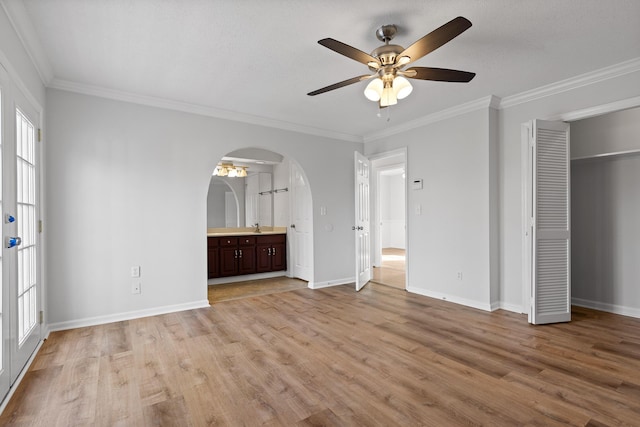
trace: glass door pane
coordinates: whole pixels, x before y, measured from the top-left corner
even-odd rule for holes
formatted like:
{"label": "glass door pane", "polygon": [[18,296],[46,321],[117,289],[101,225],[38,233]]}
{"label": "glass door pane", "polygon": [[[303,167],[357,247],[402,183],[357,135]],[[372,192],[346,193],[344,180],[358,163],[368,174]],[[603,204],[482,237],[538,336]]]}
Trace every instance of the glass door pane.
{"label": "glass door pane", "polygon": [[16,109],[16,146],[17,192],[16,196],[18,220],[18,233],[22,240],[18,248],[18,346],[22,345],[25,339],[37,324],[37,309],[36,264],[37,260],[36,243],[36,181],[35,158],[35,129],[33,125],[21,111]]}

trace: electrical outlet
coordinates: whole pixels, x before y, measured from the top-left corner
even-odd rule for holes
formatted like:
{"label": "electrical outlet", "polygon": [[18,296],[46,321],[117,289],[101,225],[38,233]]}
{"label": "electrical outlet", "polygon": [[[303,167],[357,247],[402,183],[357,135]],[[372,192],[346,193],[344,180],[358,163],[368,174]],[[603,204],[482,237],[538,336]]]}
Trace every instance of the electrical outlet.
{"label": "electrical outlet", "polygon": [[132,294],[141,294],[141,282],[137,281],[133,281],[131,290]]}
{"label": "electrical outlet", "polygon": [[136,278],[140,277],[140,266],[132,266],[131,269],[131,276],[132,278]]}

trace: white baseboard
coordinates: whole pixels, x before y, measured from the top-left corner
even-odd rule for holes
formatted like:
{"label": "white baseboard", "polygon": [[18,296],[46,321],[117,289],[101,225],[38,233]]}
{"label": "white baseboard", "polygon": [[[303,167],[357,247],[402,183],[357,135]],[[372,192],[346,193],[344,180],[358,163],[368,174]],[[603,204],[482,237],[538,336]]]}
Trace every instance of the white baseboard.
{"label": "white baseboard", "polygon": [[48,324],[48,330],[52,332],[62,330],[91,326],[139,318],[176,312],[207,307],[210,306],[208,300],[201,300],[188,303],[165,306],[141,310],[87,318],[69,321]]}
{"label": "white baseboard", "polygon": [[493,311],[500,309],[520,314],[524,314],[522,307],[522,305],[512,304],[501,301],[497,302],[495,302],[491,304],[492,310]]}
{"label": "white baseboard", "polygon": [[329,287],[342,285],[351,283],[355,283],[355,277],[349,277],[351,278],[346,278],[326,281],[322,282],[316,282],[308,281],[308,288],[313,289],[319,289]]}
{"label": "white baseboard", "polygon": [[408,286],[406,289],[409,292],[429,297],[470,307],[486,311],[492,311],[491,304],[479,302],[480,301],[471,300],[452,295],[430,291],[428,290]]}
{"label": "white baseboard", "polygon": [[577,298],[572,298],[572,304],[578,306],[607,312],[622,315],[638,318],[640,318],[640,308],[624,306],[588,300]]}

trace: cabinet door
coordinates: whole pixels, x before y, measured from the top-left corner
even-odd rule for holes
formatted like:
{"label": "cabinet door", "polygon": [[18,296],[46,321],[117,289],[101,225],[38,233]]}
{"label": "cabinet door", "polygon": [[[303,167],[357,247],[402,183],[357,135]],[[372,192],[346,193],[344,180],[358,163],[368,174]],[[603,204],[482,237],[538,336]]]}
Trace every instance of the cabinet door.
{"label": "cabinet door", "polygon": [[277,243],[272,245],[271,267],[272,271],[286,270],[286,244],[282,243]]}
{"label": "cabinet door", "polygon": [[218,249],[219,243],[219,239],[216,237],[207,237],[208,247],[208,264],[207,262],[208,270],[208,278],[214,278],[219,276],[219,253]]}
{"label": "cabinet door", "polygon": [[256,271],[258,273],[271,271],[271,244],[267,243],[261,243],[256,246],[257,257],[256,262]]}
{"label": "cabinet door", "polygon": [[238,270],[237,265],[238,267],[238,250],[237,246],[233,246],[229,247],[223,247],[219,248],[219,276],[222,277],[232,276],[237,274]]}
{"label": "cabinet door", "polygon": [[214,278],[219,277],[219,247],[208,247],[208,278]]}
{"label": "cabinet door", "polygon": [[255,244],[251,246],[240,246],[238,250],[239,251],[238,264],[238,274],[252,274],[256,272],[256,249]]}

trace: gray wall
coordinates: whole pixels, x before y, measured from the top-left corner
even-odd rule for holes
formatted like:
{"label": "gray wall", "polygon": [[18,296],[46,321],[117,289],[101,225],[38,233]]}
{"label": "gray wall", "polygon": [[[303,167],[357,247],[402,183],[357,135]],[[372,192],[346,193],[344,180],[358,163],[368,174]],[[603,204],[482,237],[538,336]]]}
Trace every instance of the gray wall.
{"label": "gray wall", "polygon": [[614,153],[622,153],[635,150],[640,150],[640,107],[577,121],[571,123],[571,159],[586,158]]}
{"label": "gray wall", "polygon": [[[307,175],[315,206],[328,206],[326,220],[334,224],[331,232],[314,222],[314,283],[354,279],[354,241],[350,229],[354,215],[353,184],[353,152],[363,147],[359,144],[111,100],[48,89],[46,106],[48,131],[45,187],[50,242],[56,242],[49,250],[49,299],[52,328],[60,328],[110,319],[123,313],[151,313],[206,304],[206,263],[207,193],[212,172],[218,160],[234,149],[257,146],[274,151],[297,161]],[[142,294],[131,295],[129,268],[135,265],[142,266]],[[325,174],[328,164],[335,166],[334,174]]]}
{"label": "gray wall", "polygon": [[[490,217],[497,207],[497,201],[491,193],[497,193],[497,183],[491,181],[491,169],[496,167],[496,154],[492,149],[493,144],[491,126],[496,126],[491,119],[493,115],[487,101],[486,107],[448,119],[439,121],[396,135],[365,144],[365,153],[372,156],[407,146],[407,182],[422,178],[425,186],[422,190],[407,190],[408,223],[407,259],[408,275],[407,290],[417,293],[488,310],[499,302],[495,290],[498,286],[497,277],[491,270],[497,268],[497,253],[492,253],[490,245],[498,239]],[[491,202],[496,203],[495,209],[491,207]],[[462,278],[458,279],[458,272],[462,273]]]}

